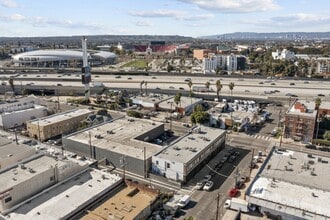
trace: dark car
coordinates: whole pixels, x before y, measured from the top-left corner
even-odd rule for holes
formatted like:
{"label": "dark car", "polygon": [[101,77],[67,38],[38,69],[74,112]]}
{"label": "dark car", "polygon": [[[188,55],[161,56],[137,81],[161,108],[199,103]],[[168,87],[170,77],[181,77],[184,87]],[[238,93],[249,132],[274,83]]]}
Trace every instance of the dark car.
{"label": "dark car", "polygon": [[290,85],[295,85],[295,83],[290,83]]}
{"label": "dark car", "polygon": [[310,149],[317,149],[315,145],[311,144],[308,144],[304,146],[307,148]]}

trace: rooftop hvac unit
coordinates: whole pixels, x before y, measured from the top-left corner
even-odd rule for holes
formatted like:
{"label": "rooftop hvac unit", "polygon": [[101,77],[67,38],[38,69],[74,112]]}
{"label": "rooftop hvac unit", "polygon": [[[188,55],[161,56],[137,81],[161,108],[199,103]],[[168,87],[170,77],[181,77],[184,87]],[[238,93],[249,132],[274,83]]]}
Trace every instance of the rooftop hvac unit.
{"label": "rooftop hvac unit", "polygon": [[26,168],[24,164],[19,164],[19,168],[23,169],[27,169]]}

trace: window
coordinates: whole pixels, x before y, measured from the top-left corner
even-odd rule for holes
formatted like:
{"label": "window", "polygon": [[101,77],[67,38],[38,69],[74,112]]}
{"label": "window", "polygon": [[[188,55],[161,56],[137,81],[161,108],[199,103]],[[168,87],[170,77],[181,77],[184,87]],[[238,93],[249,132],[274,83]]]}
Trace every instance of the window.
{"label": "window", "polygon": [[167,163],[167,168],[170,168],[170,163]]}
{"label": "window", "polygon": [[50,179],[50,181],[54,181],[55,177],[53,176],[51,176]]}
{"label": "window", "polygon": [[159,165],[159,161],[157,159],[156,161],[156,165]]}
{"label": "window", "polygon": [[5,203],[11,202],[9,201],[12,201],[12,197],[10,196],[6,198],[5,197],[5,201],[4,199]]}

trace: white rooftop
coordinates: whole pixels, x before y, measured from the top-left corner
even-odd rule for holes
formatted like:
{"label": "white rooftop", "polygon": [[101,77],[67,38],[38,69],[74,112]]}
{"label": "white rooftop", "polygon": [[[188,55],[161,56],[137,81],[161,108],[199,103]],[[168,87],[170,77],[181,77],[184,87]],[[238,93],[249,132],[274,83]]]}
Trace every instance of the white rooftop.
{"label": "white rooftop", "polygon": [[165,149],[155,156],[157,157],[183,163],[187,163],[202,151],[216,139],[220,136],[225,134],[226,131],[215,128],[200,126],[201,129],[199,133],[192,132],[175,143]]}
{"label": "white rooftop", "polygon": [[[178,107],[186,108],[192,104],[193,105],[197,103],[199,103],[203,101],[203,99],[191,97],[181,96],[180,102],[181,101],[178,105]],[[171,102],[173,111],[177,105],[176,104],[174,101],[174,97],[171,98],[159,103],[159,107],[165,109],[170,109],[171,107]]]}
{"label": "white rooftop", "polygon": [[314,101],[302,100],[298,100],[294,103],[300,103],[306,107],[307,111],[308,112],[301,112],[301,110],[295,108],[295,104],[293,104],[289,110],[288,109],[287,114],[292,114],[299,115],[307,117],[316,117],[317,111],[315,109],[315,105]]}
{"label": "white rooftop", "polygon": [[[6,190],[19,184],[37,175],[48,170],[50,166],[55,166],[56,163],[59,167],[67,163],[67,162],[61,160],[57,160],[54,158],[46,156],[42,156],[40,157],[32,160],[28,162],[24,163],[24,169],[17,167],[12,168],[3,172],[4,173],[0,173],[0,189],[2,190]],[[32,172],[29,171],[31,170]]]}
{"label": "white rooftop", "polygon": [[38,197],[23,205],[10,213],[8,219],[23,220],[27,219],[40,220],[51,220],[64,219],[88,203],[93,201],[97,197],[101,195],[120,183],[121,179],[119,176],[112,174],[106,173],[93,169],[88,169],[87,171],[80,174],[65,182],[59,184],[54,188],[52,188]]}
{"label": "white rooftop", "polygon": [[330,211],[328,203],[330,199],[330,177],[329,173],[330,169],[330,158],[323,156],[317,156],[289,150],[283,151],[275,150],[270,156],[259,176],[253,184],[250,191],[246,194],[250,197],[249,202],[290,214],[306,218],[309,216],[317,216],[310,219],[317,219],[321,216],[325,216],[330,217]]}
{"label": "white rooftop", "polygon": [[39,126],[45,126],[56,122],[68,120],[68,119],[83,115],[85,114],[92,113],[92,111],[87,109],[76,109],[74,110],[65,112],[53,115],[39,119],[34,120],[30,123],[38,125],[39,123]]}
{"label": "white rooftop", "polygon": [[101,148],[116,152],[122,154],[141,159],[145,158],[144,157],[144,147],[146,147],[146,158],[147,158],[155,154],[161,150],[161,146],[137,139],[140,136],[150,131],[159,127],[163,127],[162,130],[164,131],[164,123],[155,122],[150,120],[142,120],[134,118],[124,118],[122,119],[118,119],[114,121],[102,124],[94,128],[73,134],[66,137],[67,139],[86,144],[89,144],[90,136],[92,145]]}

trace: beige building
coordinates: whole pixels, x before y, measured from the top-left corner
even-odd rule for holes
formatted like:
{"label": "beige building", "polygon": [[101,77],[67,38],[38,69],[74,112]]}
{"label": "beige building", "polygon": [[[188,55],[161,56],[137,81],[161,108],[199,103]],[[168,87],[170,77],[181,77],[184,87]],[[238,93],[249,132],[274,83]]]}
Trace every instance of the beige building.
{"label": "beige building", "polygon": [[156,190],[127,181],[128,186],[115,195],[93,210],[88,212],[89,213],[80,219],[85,220],[90,220],[113,219],[128,219],[132,220],[147,219],[150,214],[152,210],[152,206],[155,202],[157,200],[158,194]]}
{"label": "beige building", "polygon": [[30,137],[33,137],[41,141],[44,141],[53,137],[70,132],[78,128],[81,121],[85,119],[88,115],[92,113],[92,111],[85,109],[77,109],[71,111],[63,112],[59,114],[53,115],[39,119],[32,120],[27,122],[27,130]]}
{"label": "beige building", "polygon": [[193,58],[197,58],[195,59],[201,60],[206,57],[207,57],[210,52],[211,54],[211,50],[207,49],[194,49],[193,52]]}

